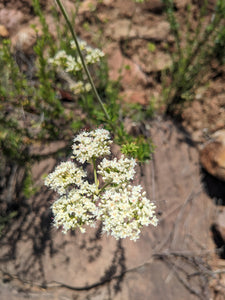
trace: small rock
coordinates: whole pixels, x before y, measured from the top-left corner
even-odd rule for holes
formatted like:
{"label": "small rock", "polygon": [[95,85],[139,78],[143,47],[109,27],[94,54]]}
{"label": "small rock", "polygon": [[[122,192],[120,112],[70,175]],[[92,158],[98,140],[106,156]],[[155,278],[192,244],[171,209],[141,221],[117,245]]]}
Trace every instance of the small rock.
{"label": "small rock", "polygon": [[23,52],[26,55],[28,55],[32,53],[33,51],[33,46],[35,45],[37,37],[37,34],[34,29],[27,27],[26,27],[22,29],[12,38],[12,45],[14,50],[17,51]]}
{"label": "small rock", "polygon": [[114,6],[113,4],[114,9],[118,10],[118,19],[119,21],[120,17],[132,18],[133,15],[137,8],[137,3],[134,2],[136,1],[124,0],[122,1],[112,1],[110,2],[114,2]]}
{"label": "small rock", "polygon": [[54,141],[56,142],[52,142],[47,145],[46,144],[34,143],[30,146],[30,154],[35,155],[49,155],[53,154],[62,149],[66,149],[65,148],[67,144],[65,141]]}
{"label": "small rock", "polygon": [[5,38],[9,37],[9,33],[5,26],[4,25],[0,25],[0,36],[4,38]]}
{"label": "small rock", "polygon": [[112,80],[117,80],[120,75],[121,77],[121,83],[123,87],[128,87],[139,84],[140,85],[144,86],[147,82],[146,77],[137,64],[130,60],[124,57],[118,49],[111,48],[106,50],[106,53],[108,53],[109,59],[108,58],[109,70],[109,75]]}
{"label": "small rock", "polygon": [[154,53],[151,53],[147,51],[144,53],[144,49],[142,52],[145,54],[143,61],[140,61],[140,59],[138,55],[134,55],[134,61],[136,61],[143,71],[147,73],[153,72],[157,72],[165,69],[169,67],[171,64],[172,63],[171,58],[168,54],[164,52],[159,50]]}
{"label": "small rock", "polygon": [[170,31],[170,26],[168,22],[166,21],[161,21],[157,22],[153,22],[151,27],[142,25],[143,26],[136,26],[137,33],[135,34],[139,37],[144,37],[148,39],[158,41],[158,42],[167,41]]}
{"label": "small rock", "polygon": [[120,94],[125,102],[130,103],[138,103],[142,105],[144,105],[148,104],[149,99],[148,98],[145,92],[146,91],[140,90],[125,90],[127,91],[123,92]]}
{"label": "small rock", "polygon": [[216,132],[212,135],[212,140],[205,145],[200,151],[200,161],[204,169],[210,174],[221,180],[225,181],[225,128],[224,130],[220,130]]}
{"label": "small rock", "polygon": [[81,14],[86,12],[90,12],[96,9],[97,3],[95,0],[84,0],[86,1],[82,1],[79,8],[79,13],[81,13]]}
{"label": "small rock", "polygon": [[15,32],[19,29],[18,28],[25,20],[26,19],[24,15],[21,11],[14,9],[9,9],[5,8],[0,10],[0,23],[5,26],[10,33]]}
{"label": "small rock", "polygon": [[106,36],[110,37],[110,39],[118,41],[117,40],[125,39],[129,37],[133,37],[137,35],[137,34],[136,30],[133,29],[131,25],[131,21],[128,19],[120,19],[110,23],[105,32]]}

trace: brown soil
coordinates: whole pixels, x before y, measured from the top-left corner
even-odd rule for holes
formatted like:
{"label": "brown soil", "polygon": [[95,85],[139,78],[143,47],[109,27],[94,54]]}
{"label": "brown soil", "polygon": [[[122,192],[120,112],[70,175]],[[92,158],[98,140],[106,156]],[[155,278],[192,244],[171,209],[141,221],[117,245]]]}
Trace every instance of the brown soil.
{"label": "brown soil", "polygon": [[[0,274],[0,296],[1,300],[16,299],[80,299],[102,300],[111,299],[120,300],[152,299],[156,300],[201,299],[225,299],[225,277],[215,270],[225,270],[225,261],[215,254],[218,238],[210,226],[217,221],[218,212],[223,209],[225,195],[224,184],[203,171],[199,165],[198,146],[205,142],[210,133],[225,127],[224,109],[225,105],[224,68],[216,65],[209,73],[207,87],[199,89],[195,100],[184,110],[181,123],[177,124],[170,120],[166,120],[159,116],[153,121],[145,121],[145,127],[152,138],[156,148],[152,161],[139,168],[136,180],[144,186],[150,199],[155,201],[160,222],[157,228],[148,227],[143,230],[140,240],[135,243],[128,240],[119,241],[101,234],[101,228],[92,229],[83,234],[77,231],[64,235],[52,227],[52,218],[50,206],[56,196],[42,186],[42,175],[50,172],[56,163],[55,158],[48,158],[33,165],[33,176],[40,189],[33,197],[23,202],[16,220],[6,231],[1,240],[0,257],[1,261]],[[156,0],[137,5],[130,0],[101,1],[101,2],[86,0],[82,4],[77,23],[78,34],[90,43],[97,45],[100,41],[104,51],[108,54],[111,78],[116,79],[122,66],[130,66],[122,69],[122,93],[125,101],[146,104],[149,100],[160,95],[162,88],[158,73],[170,63],[170,59],[165,49],[165,43],[174,43],[164,14],[161,1]],[[5,25],[13,39],[21,28],[28,26],[33,20],[33,13],[29,1],[0,1],[0,24]],[[179,16],[184,14],[186,1],[175,0]],[[46,154],[51,154],[52,150],[63,146],[57,142],[45,147]],[[157,51],[151,53],[146,49],[149,42],[155,43]],[[49,15],[49,5],[42,1],[46,14]],[[72,1],[64,1],[67,7],[72,7]],[[218,77],[216,67],[220,70]]]}

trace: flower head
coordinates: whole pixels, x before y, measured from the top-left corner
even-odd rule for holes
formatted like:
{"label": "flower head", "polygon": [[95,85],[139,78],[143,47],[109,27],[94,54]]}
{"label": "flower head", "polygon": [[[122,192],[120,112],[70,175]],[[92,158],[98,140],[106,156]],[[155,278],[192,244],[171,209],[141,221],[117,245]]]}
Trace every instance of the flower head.
{"label": "flower head", "polygon": [[69,161],[67,162],[63,162],[59,165],[56,167],[55,171],[51,173],[46,177],[45,181],[45,185],[50,187],[56,191],[61,195],[65,194],[68,187],[72,185],[81,186],[83,182],[83,177],[86,177],[86,173],[81,169],[76,166],[73,162]]}
{"label": "flower head", "polygon": [[138,239],[140,234],[140,230],[143,226],[147,226],[151,224],[155,226],[157,225],[157,219],[155,216],[155,205],[151,201],[146,198],[141,186],[131,186],[129,185],[124,187],[120,190],[113,189],[107,190],[101,197],[99,207],[101,208],[99,211],[99,216],[103,223],[103,231],[108,233],[115,237],[116,239],[129,237],[132,241]]}
{"label": "flower head", "polygon": [[118,161],[115,157],[113,160],[109,160],[105,158],[101,162],[98,167],[98,172],[102,177],[105,182],[110,182],[116,184],[121,184],[121,183],[129,181],[133,179],[135,172],[135,167],[136,163],[135,159],[131,158],[126,158],[122,155],[120,159]]}
{"label": "flower head", "polygon": [[70,84],[69,89],[70,87],[70,89],[75,95],[84,93],[85,92],[89,92],[91,90],[91,86],[90,83],[86,83],[83,81],[78,81],[78,82]]}
{"label": "flower head", "polygon": [[84,131],[82,133],[75,137],[73,146],[72,147],[74,156],[78,161],[82,163],[91,161],[91,159],[94,159],[105,155],[109,155],[110,153],[110,144],[113,142],[110,140],[110,136],[109,131],[108,131],[104,129],[97,129],[95,130],[90,132]]}
{"label": "flower head", "polygon": [[[49,59],[48,62],[56,67],[60,67],[66,71],[64,72],[72,73],[82,71],[83,69],[82,63],[80,57],[75,58],[71,55],[67,54],[65,50],[61,50],[56,53],[54,57]],[[86,64],[91,65],[89,64],[94,64],[100,61],[100,60],[105,54],[99,49],[88,46],[86,42],[81,40],[80,39],[79,44],[80,49],[84,52],[84,59],[86,63]],[[70,44],[71,49],[77,51],[77,49],[76,45],[74,41],[71,41]]]}
{"label": "flower head", "polygon": [[63,227],[63,231],[65,234],[68,230],[78,228],[84,233],[85,231],[84,225],[89,225],[94,226],[95,218],[98,213],[98,209],[94,201],[83,193],[81,193],[77,190],[73,189],[69,193],[68,195],[64,195],[57,200],[53,203],[52,208],[54,216],[54,224],[57,228],[61,226]]}

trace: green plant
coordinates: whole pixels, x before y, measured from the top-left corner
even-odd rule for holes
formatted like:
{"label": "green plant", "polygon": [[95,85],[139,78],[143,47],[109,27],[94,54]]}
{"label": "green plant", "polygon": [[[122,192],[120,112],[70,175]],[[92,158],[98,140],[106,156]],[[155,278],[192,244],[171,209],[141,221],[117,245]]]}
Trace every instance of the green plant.
{"label": "green plant", "polygon": [[30,146],[37,142],[40,143],[56,139],[71,137],[73,133],[69,126],[72,121],[72,116],[64,113],[64,108],[59,98],[55,89],[55,73],[49,68],[48,57],[50,54],[54,54],[57,48],[51,36],[44,16],[40,8],[39,1],[33,0],[34,10],[39,17],[42,28],[40,33],[34,25],[33,27],[36,33],[36,44],[34,48],[35,58],[31,61],[36,64],[34,69],[32,65],[32,72],[29,71],[30,65],[24,68],[17,64],[17,53],[13,52],[10,40],[5,39],[1,39],[0,44],[0,147],[0,155],[5,158],[1,162],[1,177],[7,176],[3,170],[18,165],[26,169],[28,173],[26,174],[23,189],[25,197],[29,197],[33,189],[28,170],[31,162],[35,159],[41,159],[38,155],[35,156],[30,153]]}
{"label": "green plant", "polygon": [[25,107],[27,107],[28,98],[32,92],[32,88],[30,88],[26,79],[24,75],[20,71],[11,54],[10,49],[10,40],[4,40],[0,49],[0,96],[1,100],[0,119],[0,126],[1,132],[0,136],[1,154],[8,156],[8,160],[14,160],[19,161],[24,155],[24,147],[23,138],[27,135],[29,138],[29,133],[28,129],[20,125],[19,121],[23,115]]}
{"label": "green plant", "polygon": [[167,106],[167,114],[173,114],[188,100],[192,100],[196,88],[200,86],[205,78],[204,73],[208,67],[211,59],[221,55],[224,57],[224,51],[221,51],[221,46],[224,42],[224,24],[225,4],[223,0],[218,0],[215,7],[215,12],[210,16],[208,15],[207,6],[207,1],[205,1],[200,10],[197,11],[198,15],[198,23],[196,28],[191,27],[192,10],[190,4],[188,7],[188,14],[186,22],[186,27],[179,22],[175,12],[173,0],[163,0],[168,21],[169,21],[171,30],[175,40],[175,49],[171,50],[172,63],[171,68],[165,71],[166,78],[169,78],[168,83],[164,86],[163,95],[164,100]]}
{"label": "green plant", "polygon": [[32,178],[31,169],[29,165],[27,163],[26,167],[23,182],[22,181],[23,189],[23,193],[26,198],[30,198],[33,194],[34,195],[37,190],[38,189],[34,187],[34,183]]}
{"label": "green plant", "polygon": [[[224,64],[225,62],[225,27],[224,23],[225,22],[221,23],[219,29],[218,27],[218,32],[215,41],[214,50],[215,56],[221,64]],[[225,15],[225,4],[223,0],[219,1],[218,2],[216,9],[222,13],[224,17]]]}
{"label": "green plant", "polygon": [[39,17],[42,29],[42,33],[40,35],[35,27],[37,34],[37,39],[36,44],[34,47],[34,51],[36,54],[37,58],[36,62],[37,66],[36,76],[38,77],[38,88],[36,89],[35,98],[36,102],[35,105],[44,115],[44,125],[51,134],[57,137],[58,131],[54,125],[56,125],[51,122],[54,118],[58,118],[63,116],[64,109],[60,101],[56,96],[56,93],[53,84],[55,80],[55,75],[48,66],[48,58],[45,53],[46,49],[48,52],[48,56],[54,55],[57,48],[54,42],[52,35],[50,34],[48,26],[44,15],[40,7],[39,0],[32,0],[32,2],[35,14]]}
{"label": "green plant", "polygon": [[140,144],[140,138],[136,138],[128,134],[125,129],[122,121],[120,117],[120,111],[118,103],[115,98],[108,94],[109,88],[108,90],[109,85],[105,90],[105,94],[103,94],[103,100],[97,90],[92,77],[87,66],[87,63],[81,50],[80,44],[76,34],[65,9],[61,1],[57,0],[56,1],[65,19],[72,36],[74,42],[76,47],[78,59],[80,59],[84,72],[91,86],[92,94],[97,101],[97,104],[100,109],[93,109],[97,105],[93,102],[93,98],[87,94],[83,96],[84,102],[89,111],[88,112],[90,117],[105,124],[105,127],[114,133],[115,140],[119,145],[130,144],[136,144],[138,148],[138,151],[134,151],[129,154],[142,161],[150,158],[153,150],[152,145],[149,141],[145,141],[142,136],[142,141]]}
{"label": "green plant", "polygon": [[[0,137],[1,149],[7,153],[8,159],[25,160],[24,155],[24,151],[17,151],[21,148],[36,141],[52,140],[58,138],[66,138],[63,136],[64,128],[66,132],[71,121],[72,123],[72,118],[70,114],[65,114],[63,105],[58,96],[55,83],[57,74],[49,67],[48,59],[50,55],[54,55],[60,45],[57,46],[51,35],[44,15],[40,7],[39,0],[32,0],[34,11],[39,18],[41,26],[41,32],[39,32],[36,26],[32,26],[36,34],[36,43],[33,49],[36,57],[33,61],[36,65],[32,70],[32,74],[27,68],[21,68],[15,59],[15,53],[13,53],[10,40],[1,40],[0,49],[0,97],[1,101],[0,106],[0,119],[1,133]],[[66,36],[66,43],[68,44],[70,40],[70,36]],[[66,32],[65,27],[62,26],[62,31]],[[60,41],[64,39],[57,39]]]}
{"label": "green plant", "polygon": [[148,45],[148,51],[151,52],[155,52],[156,48],[156,45],[154,43],[150,42],[149,41],[147,47]]}

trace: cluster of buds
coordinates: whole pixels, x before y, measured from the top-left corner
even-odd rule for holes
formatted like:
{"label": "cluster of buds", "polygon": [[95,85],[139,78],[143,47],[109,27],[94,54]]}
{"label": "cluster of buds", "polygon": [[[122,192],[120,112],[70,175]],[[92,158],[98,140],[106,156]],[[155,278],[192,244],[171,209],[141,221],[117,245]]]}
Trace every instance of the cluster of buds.
{"label": "cluster of buds", "polygon": [[[136,161],[132,158],[127,158],[122,155],[120,159],[114,158],[112,161],[105,157],[111,154],[110,146],[112,143],[109,132],[104,129],[98,129],[88,132],[84,131],[75,137],[72,148],[73,154],[70,161],[64,162],[57,166],[54,172],[49,174],[45,181],[45,185],[58,192],[60,197],[53,203],[52,208],[54,216],[54,224],[57,228],[62,227],[64,233],[71,229],[79,228],[84,233],[86,225],[95,226],[97,221],[102,221],[102,231],[113,236],[118,239],[127,237],[135,241],[139,238],[142,227],[151,224],[156,226],[158,221],[155,212],[155,205],[147,198],[140,185],[133,186],[129,183],[134,179]],[[89,163],[93,164],[94,180],[92,183],[88,181],[88,174],[76,163],[83,164]]]}
{"label": "cluster of buds", "polygon": [[[67,54],[65,50],[61,50],[57,52],[53,58],[48,59],[49,64],[57,68],[59,68],[70,74],[71,76],[75,77],[80,78],[81,76],[77,76],[80,71],[82,75],[83,69],[82,63],[80,58],[77,54],[77,48],[75,42],[71,40],[70,45],[70,49],[74,54],[74,56]],[[104,54],[101,50],[88,46],[86,42],[79,40],[79,46],[83,54],[84,60],[87,65],[92,65],[98,63],[104,55]],[[90,92],[91,88],[90,84],[83,81],[76,81],[70,87],[71,91],[77,94],[81,94],[85,92]]]}

